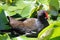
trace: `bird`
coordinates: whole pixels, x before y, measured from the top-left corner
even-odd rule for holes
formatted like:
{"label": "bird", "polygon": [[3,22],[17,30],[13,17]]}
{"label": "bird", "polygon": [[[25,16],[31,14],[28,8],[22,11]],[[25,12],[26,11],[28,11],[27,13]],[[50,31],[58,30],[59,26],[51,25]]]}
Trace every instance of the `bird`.
{"label": "bird", "polygon": [[[24,19],[24,21],[19,20],[21,21],[17,20],[16,21],[13,17],[9,16],[8,17],[10,27],[11,25],[11,30],[10,30],[12,34],[22,35],[26,35],[26,37],[32,37],[36,38],[38,35],[40,31],[41,33],[41,29],[42,30],[49,25],[48,20],[47,22],[48,16],[47,11],[43,10],[39,10],[38,12],[37,10],[37,18],[30,18]],[[7,31],[8,31],[8,30],[7,29]]]}

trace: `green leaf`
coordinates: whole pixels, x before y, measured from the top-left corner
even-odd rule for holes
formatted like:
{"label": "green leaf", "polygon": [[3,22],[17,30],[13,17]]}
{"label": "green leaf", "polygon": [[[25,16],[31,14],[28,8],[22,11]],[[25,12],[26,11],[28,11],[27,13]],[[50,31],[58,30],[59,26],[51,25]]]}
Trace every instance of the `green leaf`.
{"label": "green leaf", "polygon": [[56,39],[58,36],[58,39],[60,39],[59,36],[60,36],[60,31],[59,33],[60,29],[60,24],[59,26],[60,22],[60,21],[53,21],[55,22],[51,22],[53,23],[49,25],[49,26],[42,30],[38,36],[39,39],[42,40],[55,40],[53,39],[58,40]]}
{"label": "green leaf", "polygon": [[[21,10],[21,12],[19,13],[22,17],[30,17],[31,15],[34,11],[36,9],[34,1],[32,2],[31,1],[20,1],[20,2],[19,1],[17,5],[21,5],[21,7],[25,7]],[[21,3],[20,3],[21,2]],[[32,3],[32,4],[31,4]]]}
{"label": "green leaf", "polygon": [[18,39],[23,40],[38,40],[38,38],[29,38],[25,36],[21,36],[17,37],[11,39],[13,40],[20,40]]}
{"label": "green leaf", "polygon": [[0,12],[0,30],[8,29],[9,27],[9,25],[5,25],[9,22],[8,21],[5,14],[3,9],[1,7]]}
{"label": "green leaf", "polygon": [[45,10],[49,10],[49,1],[51,0],[37,0],[39,4],[42,4],[43,5],[42,9]]}
{"label": "green leaf", "polygon": [[0,13],[0,25],[3,24],[9,23],[8,22],[6,16],[3,9],[2,10]]}
{"label": "green leaf", "polygon": [[37,0],[42,4],[50,5],[49,4],[49,0]]}
{"label": "green leaf", "polygon": [[34,7],[30,5],[27,6],[22,10],[21,15],[22,17],[26,17],[30,16],[30,14],[34,12],[35,11],[33,11],[35,7]]}
{"label": "green leaf", "polygon": [[11,40],[9,36],[7,35],[9,34],[3,34],[5,35],[0,35],[0,40]]}
{"label": "green leaf", "polygon": [[54,32],[52,36],[51,35],[51,39],[57,37],[59,37],[60,36],[60,32],[58,31],[60,31],[60,27],[56,27],[54,30]]}
{"label": "green leaf", "polygon": [[49,4],[51,8],[51,9],[55,9],[58,10],[59,8],[59,1],[57,0],[50,0]]}
{"label": "green leaf", "polygon": [[[20,15],[23,17],[27,17],[27,16],[30,17],[36,8],[35,5],[35,2],[36,4],[35,0],[34,1],[30,1],[24,0],[26,1],[22,0],[18,0],[17,2],[16,0],[15,6],[13,6],[5,4],[1,7],[3,7],[3,9],[5,9],[6,13],[7,11],[8,16],[12,16],[18,13]],[[5,7],[6,7],[7,8],[5,8]],[[28,15],[26,15],[26,14],[27,14]]]}

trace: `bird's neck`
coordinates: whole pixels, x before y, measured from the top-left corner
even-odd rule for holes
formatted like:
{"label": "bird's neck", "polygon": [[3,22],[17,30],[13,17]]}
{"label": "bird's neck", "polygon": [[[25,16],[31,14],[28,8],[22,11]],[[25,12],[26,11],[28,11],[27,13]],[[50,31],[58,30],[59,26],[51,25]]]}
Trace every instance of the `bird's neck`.
{"label": "bird's neck", "polygon": [[43,21],[45,20],[44,16],[37,16],[38,20],[42,22]]}

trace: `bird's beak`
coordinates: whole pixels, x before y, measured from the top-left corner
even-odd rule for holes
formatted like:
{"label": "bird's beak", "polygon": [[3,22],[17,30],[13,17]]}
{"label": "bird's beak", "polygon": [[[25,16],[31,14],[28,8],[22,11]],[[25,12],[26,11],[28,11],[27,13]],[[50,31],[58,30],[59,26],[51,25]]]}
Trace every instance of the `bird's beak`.
{"label": "bird's beak", "polygon": [[49,18],[48,13],[49,12],[45,12],[45,18],[48,19]]}

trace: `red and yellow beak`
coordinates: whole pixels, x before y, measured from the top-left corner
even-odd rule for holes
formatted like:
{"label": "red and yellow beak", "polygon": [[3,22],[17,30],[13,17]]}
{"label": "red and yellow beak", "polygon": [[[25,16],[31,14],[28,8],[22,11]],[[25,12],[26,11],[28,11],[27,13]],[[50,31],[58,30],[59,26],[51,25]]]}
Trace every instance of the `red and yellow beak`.
{"label": "red and yellow beak", "polygon": [[45,12],[45,16],[47,20],[49,16],[48,17],[48,12]]}

